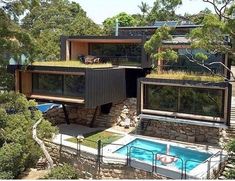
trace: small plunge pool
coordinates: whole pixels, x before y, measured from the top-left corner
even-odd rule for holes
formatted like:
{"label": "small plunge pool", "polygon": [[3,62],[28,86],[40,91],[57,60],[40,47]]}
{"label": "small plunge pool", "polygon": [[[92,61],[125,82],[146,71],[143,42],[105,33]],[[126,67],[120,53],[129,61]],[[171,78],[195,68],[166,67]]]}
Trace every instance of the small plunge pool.
{"label": "small plunge pool", "polygon": [[[127,156],[127,150],[129,150],[129,155],[132,159],[136,159],[151,164],[154,162],[155,165],[162,165],[161,161],[156,159],[156,156],[162,153],[166,155],[167,149],[167,144],[160,143],[146,140],[144,139],[137,138],[132,141],[126,145],[120,148],[113,153],[115,153]],[[186,168],[186,172],[190,171],[206,160],[212,156],[212,154],[207,153],[186,148],[170,145],[168,155],[179,157],[174,162],[170,163],[170,166],[174,167],[179,170],[185,169],[184,167],[185,165],[186,160],[187,161]],[[188,161],[188,160],[192,160],[193,161]]]}

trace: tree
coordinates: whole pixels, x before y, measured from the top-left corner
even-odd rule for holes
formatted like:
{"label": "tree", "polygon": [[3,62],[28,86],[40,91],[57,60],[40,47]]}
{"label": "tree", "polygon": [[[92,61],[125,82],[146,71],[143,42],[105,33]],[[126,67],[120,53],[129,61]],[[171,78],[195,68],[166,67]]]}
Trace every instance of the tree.
{"label": "tree", "polygon": [[129,15],[126,13],[122,12],[117,15],[110,18],[108,18],[105,20],[104,20],[103,24],[104,28],[104,32],[105,34],[109,34],[109,35],[113,33],[115,28],[116,20],[117,18],[118,20],[119,26],[125,27],[126,26],[133,26],[137,25],[137,22],[135,18],[130,15]]}
{"label": "tree", "polygon": [[[222,77],[228,81],[225,75],[216,73],[212,70],[211,66],[215,65],[220,66],[225,70],[229,71],[234,80],[235,77],[229,68],[221,61],[219,62],[215,62],[207,63],[208,57],[215,54],[233,54],[233,50],[230,43],[225,41],[226,35],[234,40],[234,34],[235,26],[234,19],[229,18],[229,12],[231,15],[231,7],[233,10],[233,6],[226,8],[231,1],[225,1],[221,9],[227,9],[223,15],[220,11],[219,14],[214,14],[210,13],[205,15],[202,20],[202,26],[197,28],[193,29],[188,36],[191,42],[191,48],[193,49],[202,50],[197,53],[193,54],[190,50],[186,49],[187,54],[182,54],[182,56],[186,56],[187,60],[202,67],[208,71],[212,74],[216,74]],[[161,39],[153,40],[160,48],[161,44],[158,43],[165,39],[160,40]],[[171,57],[175,57],[173,52],[171,51],[170,55],[163,51],[164,56],[166,55]],[[160,55],[160,57],[165,59],[168,57],[164,57]],[[159,57],[159,54],[155,55]]]}
{"label": "tree", "polygon": [[22,27],[29,32],[34,39],[35,39],[34,44],[35,48],[34,55],[34,60],[56,60],[60,59],[60,35],[100,35],[101,31],[100,27],[87,17],[85,12],[79,4],[65,0],[48,0],[42,2],[41,5],[36,7],[23,18],[22,22]]}
{"label": "tree", "polygon": [[4,8],[0,8],[0,87],[10,90],[13,89],[14,84],[13,80],[13,76],[10,74],[8,74],[6,69],[9,62],[9,59],[12,58],[18,62],[20,61],[20,57],[23,53],[26,57],[29,57],[30,53],[32,50],[32,40],[29,34],[21,29],[18,24],[11,19],[11,16],[4,11]]}
{"label": "tree", "polygon": [[67,179],[65,180],[70,179],[79,179],[79,175],[77,171],[74,167],[70,165],[65,163],[63,166],[58,166],[53,168],[50,172],[45,178],[46,179]]}
{"label": "tree", "polygon": [[15,178],[23,171],[27,168],[34,166],[42,153],[37,143],[33,140],[32,135],[32,127],[35,122],[39,119],[43,119],[42,123],[38,126],[38,133],[41,139],[47,138],[51,138],[53,134],[57,133],[57,128],[52,126],[50,123],[42,118],[42,113],[31,108],[37,104],[33,101],[28,101],[24,95],[17,93],[10,92],[10,93],[5,92],[0,95],[0,126],[1,130],[0,135],[0,171],[0,178],[8,179]]}
{"label": "tree", "polygon": [[147,21],[149,24],[153,24],[156,21],[177,20],[179,19],[175,12],[176,8],[177,7],[182,4],[182,0],[156,0],[150,12],[147,16]]}
{"label": "tree", "polygon": [[157,29],[150,39],[147,41],[146,42],[144,46],[145,50],[150,56],[153,60],[157,60],[158,61],[155,65],[157,64],[159,69],[158,69],[161,73],[162,67],[161,67],[163,59],[164,60],[175,61],[178,59],[178,56],[176,52],[170,49],[169,49],[158,51],[161,46],[162,48],[162,44],[164,40],[168,40],[173,38],[172,37],[170,33],[171,29],[172,28],[165,26],[163,26],[158,29]]}

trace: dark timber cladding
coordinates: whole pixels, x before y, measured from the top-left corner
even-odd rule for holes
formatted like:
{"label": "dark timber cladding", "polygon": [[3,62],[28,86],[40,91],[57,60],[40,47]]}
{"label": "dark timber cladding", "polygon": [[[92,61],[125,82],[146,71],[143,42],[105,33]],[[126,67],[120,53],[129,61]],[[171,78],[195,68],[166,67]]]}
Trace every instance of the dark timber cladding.
{"label": "dark timber cladding", "polygon": [[88,108],[96,108],[97,105],[103,105],[109,103],[114,103],[125,99],[126,97],[125,73],[125,69],[116,68],[112,68],[110,69],[87,69],[86,72],[86,82],[85,103],[85,107]]}
{"label": "dark timber cladding", "polygon": [[[225,124],[228,126],[230,125],[231,99],[231,93],[232,87],[230,83],[226,82],[221,82],[217,83],[200,81],[186,80],[156,79],[158,78],[139,78],[137,88],[137,113],[139,114],[162,115],[170,117],[185,118],[189,118],[195,120],[207,122],[215,122]],[[205,112],[200,112],[200,109],[193,113],[189,111],[191,109],[189,101],[194,100],[194,94],[201,93],[202,90],[206,92],[203,94],[208,94],[208,99],[215,103],[212,103],[219,107],[221,112],[215,112],[214,108],[212,108],[211,112],[207,112],[209,107],[213,106],[208,102],[207,104],[204,100],[205,105],[194,105],[194,102],[191,102],[192,106],[200,106]],[[174,94],[178,95],[176,99],[177,106],[176,110],[171,107],[169,109],[162,104],[155,103],[155,105],[151,104],[155,99],[159,102],[161,98],[166,101],[163,103],[170,103],[166,99],[172,97],[172,92],[165,100],[163,95],[169,93],[169,88],[171,87],[177,91],[180,87],[179,93],[173,93]],[[186,94],[188,90],[190,94],[191,89],[194,93],[190,95],[193,97],[187,97],[186,95],[187,100],[180,100],[179,96],[181,91],[185,91],[184,92],[182,99]],[[155,89],[152,89],[150,96],[148,91],[150,87],[155,87]],[[153,96],[151,101],[150,106],[148,100],[152,95]],[[156,98],[156,93],[162,96],[160,98]],[[163,93],[159,94],[162,89]],[[184,107],[185,105],[190,106],[188,107]],[[211,92],[210,95],[207,91]],[[164,91],[164,85],[166,89]],[[220,100],[221,102],[216,102]],[[187,103],[184,105],[181,104]],[[217,96],[219,97],[212,97]],[[151,93],[154,92],[154,94]],[[181,109],[184,108],[184,110]]]}

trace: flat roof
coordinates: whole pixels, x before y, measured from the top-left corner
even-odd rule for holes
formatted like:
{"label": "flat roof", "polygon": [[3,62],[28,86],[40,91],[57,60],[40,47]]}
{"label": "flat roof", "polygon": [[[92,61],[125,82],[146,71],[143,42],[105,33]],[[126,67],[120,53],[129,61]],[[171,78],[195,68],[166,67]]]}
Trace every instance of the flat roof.
{"label": "flat roof", "polygon": [[[131,27],[126,26],[128,27],[119,27],[119,29],[155,29],[159,28],[159,26],[153,25],[151,26],[145,26]],[[191,28],[202,27],[202,25],[176,25],[175,28]]]}

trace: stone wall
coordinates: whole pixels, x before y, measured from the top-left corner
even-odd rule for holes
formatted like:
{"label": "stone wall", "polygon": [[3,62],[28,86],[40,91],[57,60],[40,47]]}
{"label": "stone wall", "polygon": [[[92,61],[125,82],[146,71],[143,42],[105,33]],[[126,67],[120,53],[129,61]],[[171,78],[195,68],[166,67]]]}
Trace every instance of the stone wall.
{"label": "stone wall", "polygon": [[[124,122],[126,118],[130,119],[130,126],[134,128],[137,124],[138,120],[136,114],[136,99],[134,98],[129,98],[122,102],[113,105],[111,109],[109,114],[102,114],[99,108],[96,114],[96,120],[94,124],[95,126],[104,127],[111,127],[115,125],[125,126],[124,125],[123,121]],[[69,121],[72,123],[77,123],[86,126],[90,124],[95,112],[95,109],[85,109],[82,107],[76,106],[66,106],[66,109],[68,113]],[[65,123],[65,118],[64,113],[62,108],[53,108],[43,115],[43,116],[55,125]]]}
{"label": "stone wall", "polygon": [[77,169],[80,174],[81,172],[81,177],[84,179],[92,178],[93,179],[162,179],[163,177],[141,170],[133,168],[129,166],[118,164],[109,164],[101,163],[99,168],[99,165],[97,161],[97,157],[94,155],[86,153],[81,153],[77,155],[76,153],[72,151],[65,148],[60,149],[60,146],[50,142],[45,142],[46,147],[55,163],[56,164],[58,165],[65,162],[71,164]]}
{"label": "stone wall", "polygon": [[[169,139],[188,142],[194,142],[198,143],[207,142],[213,144],[218,144],[223,141],[225,132],[223,129],[210,127],[193,125],[187,124],[167,122],[152,120],[151,125],[147,127],[147,130],[143,131],[138,131],[138,133],[149,136]],[[96,121],[94,122],[94,126],[99,127],[111,127],[117,125],[125,127],[126,123],[125,122],[129,120],[130,122],[129,126],[134,127],[139,130],[138,125],[138,119],[136,113],[136,98],[129,98],[122,102],[113,105],[111,109],[109,114],[102,114],[99,108],[96,115]],[[75,123],[87,126],[89,126],[94,115],[96,109],[85,109],[81,107],[74,107],[68,106],[66,108],[68,112],[69,119],[71,123]],[[54,124],[58,124],[65,123],[65,119],[64,114],[62,108],[54,108],[47,112],[44,116]]]}
{"label": "stone wall", "polygon": [[221,128],[217,128],[211,127],[192,125],[179,123],[168,122],[158,121],[151,121],[150,125],[148,126],[146,130],[141,133],[147,136],[153,136],[162,138],[175,140],[189,142],[193,143],[195,142],[200,143],[205,142],[217,145],[222,141],[224,135],[223,135],[225,131]]}

